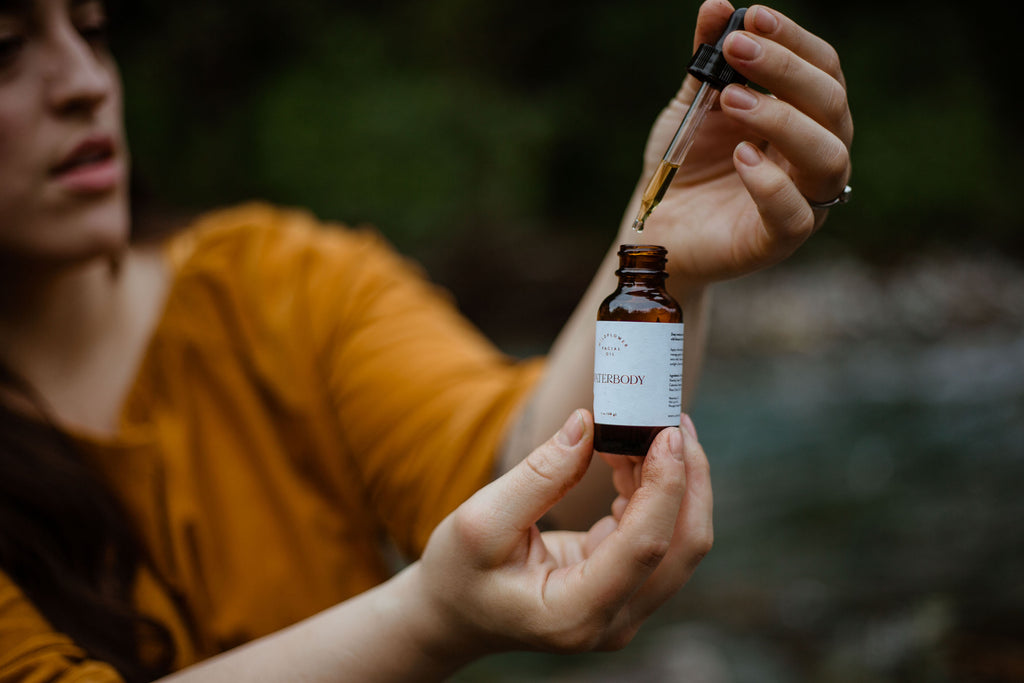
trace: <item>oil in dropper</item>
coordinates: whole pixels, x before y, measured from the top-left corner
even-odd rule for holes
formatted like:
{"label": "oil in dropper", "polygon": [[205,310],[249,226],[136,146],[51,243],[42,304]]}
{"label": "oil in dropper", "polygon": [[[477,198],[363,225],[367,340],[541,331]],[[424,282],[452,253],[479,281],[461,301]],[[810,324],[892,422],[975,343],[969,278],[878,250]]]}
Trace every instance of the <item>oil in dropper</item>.
{"label": "oil in dropper", "polygon": [[639,212],[633,224],[634,231],[642,232],[646,219],[665,196],[673,178],[686,156],[695,139],[697,130],[707,114],[717,101],[720,92],[704,82],[701,86],[656,170],[644,191]]}
{"label": "oil in dropper", "polygon": [[643,231],[645,220],[664,197],[679,166],[662,159],[646,188],[642,197],[640,209],[632,227],[638,233]]}
{"label": "oil in dropper", "polygon": [[721,89],[732,83],[746,84],[746,79],[727,64],[722,53],[725,38],[733,31],[743,28],[746,7],[733,12],[725,29],[715,45],[701,44],[689,63],[688,72],[700,80],[702,84],[653,175],[644,190],[638,212],[632,226],[637,233],[643,232],[645,222],[655,208],[663,199],[674,177],[695,139],[696,132],[706,115],[716,105]]}

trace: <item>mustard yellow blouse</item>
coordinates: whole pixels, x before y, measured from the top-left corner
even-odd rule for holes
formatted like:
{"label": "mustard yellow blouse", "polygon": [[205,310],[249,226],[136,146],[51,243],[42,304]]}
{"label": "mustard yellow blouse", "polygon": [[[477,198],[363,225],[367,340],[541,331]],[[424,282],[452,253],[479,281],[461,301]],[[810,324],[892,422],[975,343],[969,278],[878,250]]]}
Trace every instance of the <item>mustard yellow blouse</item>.
{"label": "mustard yellow blouse", "polygon": [[[461,317],[447,297],[371,232],[321,226],[306,214],[255,203],[208,215],[168,242],[166,252],[174,277],[169,299],[123,408],[119,436],[107,441],[75,436],[84,454],[109,483],[136,521],[151,558],[137,580],[137,605],[172,629],[178,651],[178,668],[290,625],[379,583],[390,574],[381,543],[387,538],[411,558],[421,551],[436,523],[490,478],[504,429],[540,374],[540,362],[515,362],[501,354]],[[52,630],[9,579],[0,572],[0,681],[118,681],[116,673]]]}

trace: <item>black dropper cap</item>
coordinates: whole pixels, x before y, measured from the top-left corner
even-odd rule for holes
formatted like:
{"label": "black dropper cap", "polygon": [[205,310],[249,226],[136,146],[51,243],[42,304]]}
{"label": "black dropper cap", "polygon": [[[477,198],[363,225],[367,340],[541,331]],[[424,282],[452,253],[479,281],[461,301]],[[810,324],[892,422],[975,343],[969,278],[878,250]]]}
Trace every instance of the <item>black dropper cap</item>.
{"label": "black dropper cap", "polygon": [[688,72],[717,90],[721,90],[726,86],[733,83],[746,84],[747,79],[734,70],[726,61],[722,53],[722,49],[726,38],[732,31],[743,29],[744,23],[744,18],[747,8],[740,8],[733,12],[724,31],[714,46],[707,44],[701,44],[691,60],[688,68]]}

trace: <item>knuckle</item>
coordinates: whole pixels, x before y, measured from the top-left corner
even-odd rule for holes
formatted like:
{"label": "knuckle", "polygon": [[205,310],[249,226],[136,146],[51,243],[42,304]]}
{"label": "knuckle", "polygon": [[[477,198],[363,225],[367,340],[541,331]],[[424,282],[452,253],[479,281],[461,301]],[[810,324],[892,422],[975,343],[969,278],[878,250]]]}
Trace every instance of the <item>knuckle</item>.
{"label": "knuckle", "polygon": [[762,190],[767,202],[773,204],[784,204],[789,200],[791,192],[790,183],[787,177],[781,174],[777,174],[766,180]]}
{"label": "knuckle", "polygon": [[827,45],[823,53],[823,62],[821,67],[823,71],[837,78],[842,72],[841,60],[838,51],[831,45]]}
{"label": "knuckle", "polygon": [[710,481],[712,476],[710,459],[706,457],[701,457],[698,463],[695,464],[695,474],[706,481]]}
{"label": "knuckle", "polygon": [[797,121],[795,120],[796,114],[796,110],[777,99],[768,99],[773,104],[776,111],[774,118],[774,125],[777,130],[789,130]]}
{"label": "knuckle", "polygon": [[699,452],[700,457],[694,458],[686,465],[691,468],[692,475],[687,476],[695,476],[704,479],[710,480],[711,476],[711,468],[710,459],[705,456],[702,448]]}
{"label": "knuckle", "polygon": [[670,545],[670,541],[665,539],[655,538],[641,538],[634,542],[633,552],[633,556],[636,562],[644,568],[653,569],[659,565],[669,551]]}
{"label": "knuckle", "polygon": [[550,448],[543,446],[534,451],[526,458],[525,463],[526,467],[537,477],[546,481],[556,481],[559,468],[558,460]]}
{"label": "knuckle", "polygon": [[536,482],[542,482],[543,487],[547,489],[557,486],[557,495],[560,497],[568,491],[582,475],[584,469],[569,473],[566,469],[565,459],[557,447],[547,444],[532,452],[523,462],[526,472],[527,479],[531,478]]}
{"label": "knuckle", "polygon": [[831,143],[827,145],[827,149],[823,150],[820,156],[822,160],[822,179],[829,189],[842,186],[846,181],[848,171],[850,164],[850,158],[849,151],[839,139],[834,139]]}
{"label": "knuckle", "polygon": [[848,109],[848,103],[847,92],[838,82],[834,82],[833,86],[830,90],[826,98],[824,109],[825,115],[828,121],[837,122],[843,121],[846,117]]}
{"label": "knuckle", "polygon": [[832,162],[832,171],[841,183],[845,182],[851,163],[850,153],[848,148],[840,141],[835,152]]}
{"label": "knuckle", "polygon": [[489,526],[487,522],[488,513],[472,500],[465,503],[454,511],[449,519],[453,536],[459,546],[473,556],[478,556],[488,547]]}
{"label": "knuckle", "polygon": [[714,542],[714,534],[712,529],[708,528],[701,533],[697,535],[693,542],[693,552],[698,562],[711,552]]}
{"label": "knuckle", "polygon": [[813,216],[803,196],[795,192],[791,193],[787,188],[785,195],[785,208],[780,215],[780,220],[775,233],[777,245],[781,251],[787,255],[811,236],[814,227]]}
{"label": "knuckle", "polygon": [[800,77],[801,66],[802,66],[795,55],[787,51],[785,53],[785,58],[781,66],[781,76],[782,80],[787,82],[793,79]]}

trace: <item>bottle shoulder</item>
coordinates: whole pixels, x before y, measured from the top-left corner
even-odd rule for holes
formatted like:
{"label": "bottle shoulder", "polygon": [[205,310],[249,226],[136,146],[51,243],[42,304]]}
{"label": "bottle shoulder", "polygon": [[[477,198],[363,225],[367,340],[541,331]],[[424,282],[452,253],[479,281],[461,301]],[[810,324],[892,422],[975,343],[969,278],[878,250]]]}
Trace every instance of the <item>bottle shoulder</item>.
{"label": "bottle shoulder", "polygon": [[598,320],[615,321],[662,322],[682,322],[683,315],[681,306],[663,289],[639,287],[633,288],[620,288],[603,301],[598,312]]}

